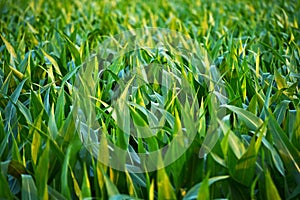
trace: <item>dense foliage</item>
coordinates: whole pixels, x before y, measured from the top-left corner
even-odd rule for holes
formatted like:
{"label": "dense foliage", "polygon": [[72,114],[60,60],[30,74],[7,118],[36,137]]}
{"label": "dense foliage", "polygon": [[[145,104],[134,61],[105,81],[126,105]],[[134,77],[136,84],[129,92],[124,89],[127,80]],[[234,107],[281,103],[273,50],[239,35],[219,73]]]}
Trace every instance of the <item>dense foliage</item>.
{"label": "dense foliage", "polygon": [[[217,1],[201,0],[189,1],[185,0],[171,1],[117,1],[59,0],[47,1],[41,0],[23,1],[0,0],[0,28],[1,32],[0,49],[0,177],[0,199],[82,199],[88,197],[119,199],[203,199],[218,198],[241,199],[296,199],[300,197],[300,66],[300,5],[299,1],[268,0],[260,1]],[[199,116],[199,130],[195,139],[190,147],[176,162],[165,168],[153,172],[139,173],[117,171],[98,162],[81,143],[74,121],[72,92],[76,73],[83,63],[107,36],[144,27],[159,27],[171,29],[189,35],[205,48],[213,65],[219,70],[227,93],[225,110],[226,116],[216,123],[218,127],[216,144],[207,155],[199,157],[199,152],[209,127],[213,108],[212,94],[205,82],[201,82],[190,72],[186,74],[196,93],[203,114]],[[107,75],[107,81],[102,84],[99,98],[108,103],[110,89],[120,73],[126,66],[119,62],[116,74]],[[112,134],[119,134],[114,123],[105,121],[107,114],[103,114],[99,120],[109,123],[108,131]],[[143,114],[136,112],[134,117],[143,118]],[[160,138],[154,138],[155,143],[159,143]],[[181,65],[189,66],[189,62]]]}

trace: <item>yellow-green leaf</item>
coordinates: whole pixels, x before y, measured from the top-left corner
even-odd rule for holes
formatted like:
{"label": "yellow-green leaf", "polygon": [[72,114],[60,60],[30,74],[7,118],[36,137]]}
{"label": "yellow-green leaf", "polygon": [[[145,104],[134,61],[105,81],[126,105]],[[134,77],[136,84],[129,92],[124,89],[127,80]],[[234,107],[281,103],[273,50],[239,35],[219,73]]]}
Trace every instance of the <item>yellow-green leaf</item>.
{"label": "yellow-green leaf", "polygon": [[276,187],[270,175],[269,171],[268,171],[265,173],[266,195],[267,200],[279,200],[281,199]]}
{"label": "yellow-green leaf", "polygon": [[16,58],[16,53],[12,45],[1,35],[0,35],[8,51],[13,58]]}

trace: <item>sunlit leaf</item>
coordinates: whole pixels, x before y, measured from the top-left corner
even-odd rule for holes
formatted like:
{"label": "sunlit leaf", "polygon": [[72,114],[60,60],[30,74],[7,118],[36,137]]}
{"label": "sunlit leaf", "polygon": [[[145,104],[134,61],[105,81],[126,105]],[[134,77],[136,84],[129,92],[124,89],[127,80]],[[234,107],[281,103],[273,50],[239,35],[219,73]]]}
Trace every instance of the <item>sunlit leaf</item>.
{"label": "sunlit leaf", "polygon": [[165,171],[164,169],[159,169],[157,173],[157,179],[158,195],[158,199],[176,199],[176,197],[174,191],[174,190],[168,176]]}
{"label": "sunlit leaf", "polygon": [[266,189],[266,199],[271,200],[279,200],[281,199],[276,187],[274,184],[274,183],[271,177],[269,172],[268,171],[265,173]]}

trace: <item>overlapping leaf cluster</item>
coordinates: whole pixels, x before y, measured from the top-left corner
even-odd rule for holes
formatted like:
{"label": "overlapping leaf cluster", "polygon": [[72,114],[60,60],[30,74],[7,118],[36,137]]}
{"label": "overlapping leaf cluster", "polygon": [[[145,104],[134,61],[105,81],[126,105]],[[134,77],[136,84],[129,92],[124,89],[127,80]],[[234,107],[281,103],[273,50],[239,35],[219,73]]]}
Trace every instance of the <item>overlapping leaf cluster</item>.
{"label": "overlapping leaf cluster", "polygon": [[[0,157],[1,164],[0,183],[0,198],[9,199],[81,199],[89,197],[120,199],[200,199],[219,198],[242,199],[297,199],[300,195],[300,109],[299,103],[300,69],[300,33],[299,29],[300,13],[300,5],[298,1],[201,1],[125,1],[90,1],[86,0],[64,1],[19,1],[0,0],[0,28],[1,32],[0,49]],[[162,27],[188,34],[205,48],[213,65],[220,71],[222,81],[227,93],[225,109],[226,115],[214,124],[218,127],[216,145],[206,154],[199,157],[199,151],[209,128],[214,103],[212,94],[207,84],[198,80],[196,75],[190,72],[186,76],[197,95],[200,106],[199,131],[191,147],[174,164],[155,172],[144,173],[120,172],[103,165],[92,157],[80,141],[72,114],[73,104],[72,92],[76,73],[83,63],[107,36],[142,27]],[[109,103],[109,96],[112,85],[127,66],[120,60],[115,71],[110,73],[100,88],[98,98]],[[102,124],[109,124],[106,129],[112,134],[119,134],[115,123],[111,121],[104,107],[100,107]],[[141,105],[146,104],[145,90],[134,99]],[[144,114],[132,110],[134,118],[143,121]],[[142,142],[136,142],[137,149],[142,152],[144,147]],[[181,66],[186,67],[192,64],[182,60]],[[154,142],[159,143],[160,138],[156,138]]]}

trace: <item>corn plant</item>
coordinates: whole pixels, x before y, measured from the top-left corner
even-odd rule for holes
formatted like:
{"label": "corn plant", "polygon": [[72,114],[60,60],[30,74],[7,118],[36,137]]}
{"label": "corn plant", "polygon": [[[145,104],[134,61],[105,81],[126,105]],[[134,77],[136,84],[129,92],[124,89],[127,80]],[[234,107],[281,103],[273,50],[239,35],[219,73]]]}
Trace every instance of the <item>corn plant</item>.
{"label": "corn plant", "polygon": [[[175,1],[108,1],[69,0],[58,1],[0,0],[0,28],[1,32],[0,49],[0,199],[7,199],[218,199],[299,199],[300,195],[300,67],[300,42],[299,19],[300,4],[297,0],[285,1],[250,1],[246,0],[238,1],[179,0]],[[129,51],[110,59],[110,54],[105,55],[107,60],[102,60],[101,48],[107,39],[126,32],[133,35],[148,28],[159,28],[182,34],[187,38],[175,38],[183,47],[191,38],[196,44],[188,49],[194,53],[191,57],[177,54],[179,50],[169,45],[165,51],[158,48],[147,48]],[[196,133],[186,150],[180,151],[184,141],[165,155],[181,154],[175,160],[156,169],[136,170],[132,164],[121,170],[107,164],[112,151],[109,145],[115,145],[128,152],[132,163],[144,163],[134,154],[154,152],[176,140],[177,135]],[[161,73],[159,66],[165,66],[166,76],[171,76],[170,83],[176,83],[176,77],[181,77],[181,86],[159,84],[159,77],[139,87],[131,87],[136,77],[132,76],[136,66],[153,66],[146,74]],[[97,148],[91,148],[84,141],[91,139],[95,130],[101,130],[103,136]],[[116,101],[116,96],[121,98],[122,92],[131,90],[130,104],[124,105]],[[78,122],[76,116],[86,116],[86,122],[92,118],[97,124],[96,128],[89,123]],[[185,96],[189,103],[180,103],[179,90],[193,96]],[[155,127],[157,131],[153,137],[141,138],[137,136],[148,133]],[[121,50],[125,48],[120,37],[113,45]],[[89,72],[89,67],[100,70],[99,66],[107,66],[98,74]],[[163,120],[158,120],[154,110],[163,115]],[[132,129],[136,130],[136,136],[125,134]],[[153,162],[164,162],[160,155]],[[163,105],[154,109],[149,109],[159,103]],[[186,113],[192,113],[192,121]],[[120,109],[113,111],[113,105]],[[84,101],[89,93],[89,101]],[[156,36],[150,33],[141,35]],[[135,72],[140,75],[145,72]],[[123,112],[126,106],[127,114]]]}

